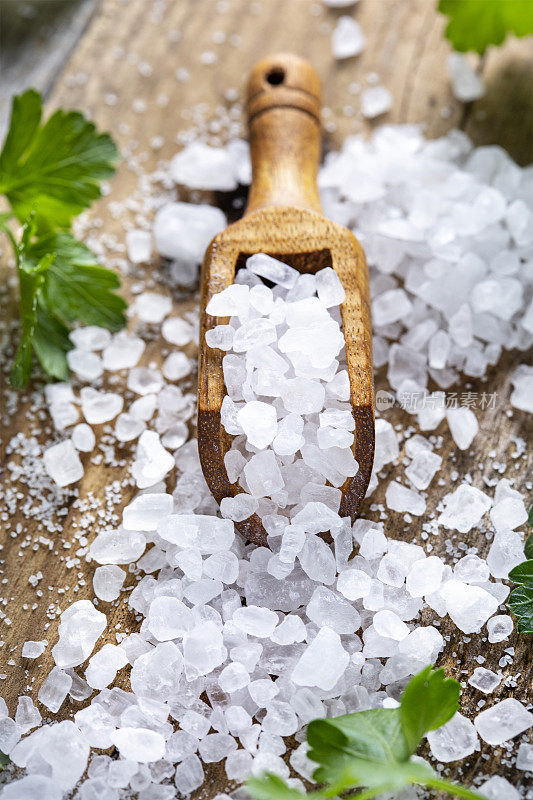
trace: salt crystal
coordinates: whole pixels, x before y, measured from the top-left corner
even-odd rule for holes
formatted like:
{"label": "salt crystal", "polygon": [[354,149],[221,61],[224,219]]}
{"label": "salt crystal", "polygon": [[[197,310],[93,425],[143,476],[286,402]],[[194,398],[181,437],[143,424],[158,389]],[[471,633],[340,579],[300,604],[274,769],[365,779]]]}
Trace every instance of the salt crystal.
{"label": "salt crystal", "polygon": [[162,368],[162,372],[165,378],[170,381],[177,381],[189,375],[191,371],[191,362],[184,352],[172,352],[164,361]]}
{"label": "salt crystal", "polygon": [[290,412],[305,415],[320,412],[324,405],[325,391],[323,386],[319,382],[302,378],[295,378],[286,380],[283,390],[282,397],[285,408]]}
{"label": "salt crystal", "polygon": [[165,477],[168,472],[174,467],[174,460],[170,453],[162,447],[158,434],[153,431],[146,431],[140,436],[137,448],[136,459],[132,467],[132,473],[139,488],[146,488],[152,486]]}
{"label": "salt crystal", "polygon": [[113,340],[103,349],[103,365],[105,369],[115,371],[135,367],[145,348],[145,344],[143,340],[137,337],[121,332],[113,337]]}
{"label": "salt crystal", "polygon": [[85,672],[85,677],[90,687],[97,689],[105,689],[115,678],[117,671],[127,664],[128,660],[124,650],[110,643],[106,643],[97,653],[90,658],[88,666]]}
{"label": "salt crystal", "polygon": [[166,641],[180,637],[193,628],[194,624],[192,611],[178,598],[163,595],[154,599],[150,605],[147,619],[147,623],[151,633],[159,641]]}
{"label": "salt crystal", "polygon": [[479,749],[478,737],[474,726],[470,720],[457,712],[451,720],[436,730],[426,733],[432,756],[437,760],[446,763],[462,759],[472,754]]}
{"label": "salt crystal", "polygon": [[26,733],[34,727],[40,725],[42,718],[40,713],[35,706],[31,697],[25,696],[20,696],[18,699],[17,707],[15,715],[15,722],[24,733]]}
{"label": "salt crystal", "polygon": [[365,118],[372,119],[389,111],[392,107],[392,96],[389,90],[382,86],[373,86],[364,90],[361,95],[361,113]]}
{"label": "salt crystal", "polygon": [[533,414],[533,369],[529,371],[523,370],[520,366],[515,372],[511,378],[514,388],[510,398],[510,402],[513,407]]}
{"label": "salt crystal", "polygon": [[435,628],[431,626],[414,628],[408,635],[399,642],[399,652],[404,655],[418,659],[424,663],[434,663],[439,653],[442,649],[444,645],[444,641],[440,632]]}
{"label": "salt crystal", "polygon": [[183,636],[183,654],[187,673],[193,677],[200,675],[206,675],[222,663],[226,656],[226,650],[222,642],[222,634],[214,622],[208,621],[199,625]]}
{"label": "salt crystal", "polygon": [[160,520],[172,513],[173,507],[173,500],[172,495],[161,493],[147,493],[138,496],[128,505],[123,509],[123,526],[125,530],[144,531],[155,531]]}
{"label": "salt crystal", "polygon": [[345,299],[345,290],[335,270],[330,267],[327,267],[318,271],[315,276],[316,284],[316,289],[320,302],[327,308],[341,305]]}
{"label": "salt crystal", "polygon": [[497,746],[529,729],[533,724],[533,713],[527,711],[521,702],[514,698],[507,698],[478,714],[474,720],[474,724],[481,738],[493,746]]}
{"label": "salt crystal", "polygon": [[325,542],[316,535],[308,534],[305,540],[304,546],[298,557],[302,568],[307,575],[313,580],[329,585],[333,584],[336,574],[336,565],[334,556],[331,550]]}
{"label": "salt crystal", "polygon": [[163,380],[159,370],[143,367],[138,367],[131,370],[128,376],[127,387],[133,392],[141,395],[156,394],[163,388]]}
{"label": "salt crystal", "polygon": [[431,556],[414,563],[407,575],[406,582],[406,586],[407,590],[412,597],[421,597],[436,590],[440,586],[445,565],[437,556]]}
{"label": "salt crystal", "polygon": [[482,667],[477,667],[469,678],[468,683],[474,687],[487,694],[492,693],[495,688],[499,685],[502,679],[501,675],[499,676],[490,670]]}
{"label": "salt crystal", "polygon": [[239,522],[247,519],[258,510],[259,504],[256,498],[241,492],[234,497],[229,497],[223,498],[220,504],[220,510],[223,517]]}
{"label": "salt crystal", "polygon": [[205,335],[205,340],[207,345],[212,348],[217,348],[226,351],[232,348],[235,329],[229,325],[219,325],[214,328],[208,330]]}
{"label": "salt crystal", "polygon": [[172,317],[167,319],[166,319],[162,326],[162,334],[166,341],[167,341],[178,346],[185,346],[194,339],[194,331],[191,325],[184,319],[177,317]]}
{"label": "salt crystal", "polygon": [[79,417],[79,411],[73,403],[56,402],[50,405],[49,410],[51,416],[56,430],[61,431],[75,423]]}
{"label": "salt crystal", "polygon": [[337,581],[337,590],[345,597],[352,602],[356,600],[364,597],[370,592],[371,582],[371,577],[367,573],[357,569],[350,568],[342,571],[339,575]]}
{"label": "salt crystal", "polygon": [[84,469],[77,452],[71,440],[68,439],[58,444],[51,446],[45,450],[43,457],[44,465],[48,473],[58,486],[63,487],[67,486],[78,481],[83,477]]}
{"label": "salt crystal", "polygon": [[374,299],[372,303],[372,318],[374,323],[377,327],[388,325],[402,319],[412,311],[413,307],[406,293],[403,289],[391,289],[381,294]]}
{"label": "salt crystal", "polygon": [[113,393],[100,392],[90,387],[83,387],[80,392],[82,412],[87,422],[92,425],[99,424],[110,421],[118,415],[122,409],[123,405],[123,397],[117,394]]}
{"label": "salt crystal", "polygon": [[492,505],[490,498],[478,489],[466,483],[460,486],[452,493],[447,494],[444,498],[444,510],[438,518],[438,523],[446,528],[458,530],[462,533],[467,533],[477,524]]}
{"label": "salt crystal", "polygon": [[273,440],[276,435],[278,428],[276,410],[272,405],[259,401],[252,401],[247,403],[244,407],[237,412],[237,420],[251,444],[260,449],[266,448]]}
{"label": "salt crystal", "polygon": [[1,752],[7,756],[16,745],[20,738],[22,732],[14,720],[13,720],[8,717],[4,717],[0,719],[0,742]]}
{"label": "salt crystal", "polygon": [[351,17],[347,16],[341,16],[338,20],[337,24],[332,34],[332,52],[335,59],[345,59],[359,54],[364,50],[366,43],[366,39],[358,22]]}
{"label": "salt crystal", "polygon": [[261,345],[268,345],[276,340],[276,329],[272,322],[266,318],[261,318],[257,319],[251,319],[240,326],[235,332],[233,340],[233,351],[239,353],[244,352]]}
{"label": "salt crystal", "polygon": [[80,423],[73,428],[71,435],[71,439],[74,446],[77,450],[84,452],[90,452],[94,449],[95,443],[95,436],[93,431],[90,426],[85,423]]}
{"label": "salt crystal", "polygon": [[226,228],[226,219],[221,209],[208,205],[195,205],[191,203],[177,202],[172,202],[165,205],[157,211],[154,221],[153,232],[157,251],[166,258],[175,259],[186,264],[200,264],[206,249],[213,237]]}
{"label": "salt crystal", "polygon": [[320,628],[327,627],[339,634],[353,634],[359,629],[361,622],[360,615],[352,605],[332,591],[320,586],[314,592],[307,606],[307,617]]}
{"label": "salt crystal", "polygon": [[489,800],[521,800],[521,795],[518,790],[513,787],[505,778],[494,774],[491,778],[479,786],[479,792],[481,792],[483,797]]}
{"label": "salt crystal", "polygon": [[247,634],[261,638],[270,636],[278,623],[278,616],[271,610],[252,605],[246,607],[240,608],[235,611],[233,615],[233,621],[237,628]]}
{"label": "salt crystal", "polygon": [[481,584],[489,580],[489,569],[487,563],[474,554],[470,554],[460,559],[456,564],[454,568],[454,578],[465,583],[476,583]]}
{"label": "salt crystal", "polygon": [[126,245],[128,257],[133,264],[145,263],[150,262],[152,246],[150,232],[138,229],[133,229],[126,232]]}
{"label": "salt crystal", "polygon": [[72,678],[57,666],[52,669],[39,690],[37,699],[53,713],[57,713],[66,698],[72,683]]}
{"label": "salt crystal", "polygon": [[533,745],[523,742],[519,746],[517,753],[516,766],[519,769],[533,772]]}
{"label": "salt crystal", "polygon": [[181,762],[176,768],[174,781],[180,795],[188,795],[201,786],[204,780],[204,773],[202,765],[199,759],[196,755],[190,755]]}
{"label": "salt crystal", "polygon": [[428,487],[437,471],[441,468],[442,459],[439,455],[428,450],[420,450],[415,454],[411,464],[405,469],[405,475],[416,488],[420,490],[424,490]]}
{"label": "salt crystal", "polygon": [[112,742],[117,748],[123,758],[129,759],[142,763],[154,762],[163,757],[165,752],[165,741],[163,736],[159,733],[145,728],[140,728],[124,727],[117,730],[111,735]]}
{"label": "salt crystal", "polygon": [[99,355],[95,353],[80,349],[75,348],[67,352],[66,356],[69,367],[77,376],[83,380],[89,381],[93,381],[100,377],[103,373],[103,362]]}
{"label": "salt crystal", "polygon": [[523,541],[521,535],[516,532],[509,529],[501,529],[496,532],[487,557],[487,563],[492,575],[497,578],[507,578],[510,571],[524,560]]}
{"label": "salt crystal", "polygon": [[52,655],[57,666],[61,668],[72,667],[82,663],[91,653],[97,640],[106,627],[106,616],[97,610],[89,600],[78,600],[62,612],[59,627],[59,641],[52,649]]}
{"label": "salt crystal", "polygon": [[487,624],[488,638],[490,643],[494,643],[506,640],[512,632],[514,627],[513,621],[511,617],[507,615],[497,615],[488,620]]}
{"label": "salt crystal", "polygon": [[118,441],[123,442],[131,441],[139,437],[146,428],[144,421],[135,417],[130,413],[126,412],[118,415],[115,425],[115,434]]}
{"label": "salt crystal", "polygon": [[498,600],[481,587],[461,583],[455,580],[450,580],[443,584],[440,591],[445,600],[447,612],[457,627],[465,633],[473,633],[480,632],[481,628],[485,623],[496,611],[499,605]]}
{"label": "salt crystal", "polygon": [[170,163],[170,174],[176,183],[184,185],[192,189],[204,189],[224,191],[232,191],[237,187],[232,160],[225,148],[210,146],[200,141],[193,141],[172,159]]}
{"label": "salt crystal", "polygon": [[377,612],[373,619],[373,625],[377,633],[381,636],[392,639],[396,641],[400,641],[408,635],[409,629],[405,623],[392,611],[384,609]]}
{"label": "salt crystal", "polygon": [[463,102],[470,102],[480,98],[485,92],[485,88],[482,79],[474,70],[463,53],[453,52],[448,57],[448,68],[451,80],[454,97]]}
{"label": "salt crystal", "polygon": [[385,553],[388,547],[388,543],[386,538],[382,531],[377,528],[370,528],[364,535],[359,548],[359,554],[367,560],[379,557]]}
{"label": "salt crystal", "polygon": [[263,253],[253,255],[247,259],[246,266],[249,271],[278,285],[289,289],[294,286],[298,277],[299,273],[294,269],[288,265]]}
{"label": "salt crystal", "polygon": [[[349,655],[343,647],[339,635],[327,627],[323,627],[307,647],[295,666],[290,678],[297,686],[315,686],[325,691],[331,690],[342,676],[348,665]],[[327,660],[324,657],[324,653],[328,654]]]}
{"label": "salt crystal", "polygon": [[101,350],[109,344],[111,340],[111,334],[107,329],[96,326],[84,326],[72,330],[69,334],[69,338],[76,348],[88,351]]}
{"label": "salt crystal", "polygon": [[467,407],[462,407],[458,408],[451,408],[446,411],[446,418],[454,441],[461,451],[469,448],[479,428],[477,420],[472,410]]}
{"label": "salt crystal", "polygon": [[283,488],[284,483],[275,455],[272,451],[263,451],[255,455],[249,460],[244,468],[244,474],[248,488],[251,494],[256,497],[263,497],[270,496],[275,492]]}
{"label": "salt crystal", "polygon": [[146,538],[142,533],[134,531],[127,531],[123,529],[113,530],[104,530],[95,538],[90,547],[90,555],[100,564],[126,564],[136,561],[144,552],[146,545]]}
{"label": "salt crystal", "polygon": [[494,505],[490,512],[490,517],[497,531],[507,529],[514,529],[524,524],[527,520],[527,512],[521,498],[507,497]]}
{"label": "salt crystal", "polygon": [[388,507],[396,511],[409,513],[418,516],[424,513],[426,508],[426,501],[416,492],[403,486],[396,481],[391,481],[388,486],[386,492],[386,501]]}
{"label": "salt crystal", "polygon": [[126,576],[126,572],[116,565],[104,565],[96,568],[93,578],[93,588],[96,596],[105,602],[111,602],[118,598]]}
{"label": "salt crystal", "polygon": [[24,642],[22,649],[21,654],[23,658],[27,658],[34,659],[39,657],[44,651],[46,647],[46,643],[43,641],[36,641],[28,640]]}

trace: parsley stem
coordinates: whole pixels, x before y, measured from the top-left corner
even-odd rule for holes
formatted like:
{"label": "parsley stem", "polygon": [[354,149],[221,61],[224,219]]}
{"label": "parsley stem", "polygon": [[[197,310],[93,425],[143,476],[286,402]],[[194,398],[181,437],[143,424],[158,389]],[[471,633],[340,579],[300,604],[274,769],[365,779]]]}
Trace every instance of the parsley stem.
{"label": "parsley stem", "polygon": [[486,800],[486,798],[474,791],[460,785],[442,779],[434,778],[430,778],[424,781],[424,785],[428,787],[440,790],[452,796],[466,800]]}

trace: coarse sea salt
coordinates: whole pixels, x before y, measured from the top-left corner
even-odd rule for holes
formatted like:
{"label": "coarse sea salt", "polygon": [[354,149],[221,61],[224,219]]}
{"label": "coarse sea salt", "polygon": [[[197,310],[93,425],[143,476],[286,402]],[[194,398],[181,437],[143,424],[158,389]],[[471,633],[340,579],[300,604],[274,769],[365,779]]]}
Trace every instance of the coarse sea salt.
{"label": "coarse sea salt", "polygon": [[[114,799],[120,789],[163,800],[195,791],[204,781],[203,761],[224,760],[227,777],[240,780],[268,769],[286,777],[284,734],[300,736],[310,719],[365,708],[395,707],[400,689],[424,664],[434,663],[445,642],[435,616],[447,615],[470,638],[486,624],[490,646],[510,637],[514,621],[497,611],[507,588],[495,580],[517,554],[523,504],[502,479],[495,488],[463,481],[438,509],[428,497],[424,533],[468,533],[480,524],[497,534],[477,556],[460,548],[449,564],[429,550],[389,538],[388,521],[358,519],[353,526],[339,515],[341,486],[358,471],[350,449],[355,435],[339,310],[345,294],[331,267],[306,276],[270,256],[256,254],[236,276],[236,283],[209,301],[208,314],[233,318],[212,335],[212,344],[225,349],[224,375],[231,407],[226,420],[235,427],[225,461],[229,477],[244,491],[224,505],[221,520],[202,476],[195,442],[186,440],[195,402],[186,388],[164,384],[190,376],[196,331],[193,316],[166,318],[161,327],[170,352],[160,374],[151,363],[137,367],[146,343],[136,335],[81,328],[70,335],[77,350],[103,355],[86,361],[99,370],[128,372],[110,377],[113,393],[84,386],[81,408],[125,443],[142,436],[132,466],[139,493],[121,520],[109,519],[89,537],[89,555],[97,564],[92,585],[100,607],[119,598],[129,565],[134,579],[123,595],[142,623],[136,632],[115,631],[117,644],[103,645],[90,659],[87,677],[95,690],[73,669],[91,656],[105,624],[94,605],[63,609],[58,644],[49,635],[58,664],[40,686],[39,697],[53,715],[67,699],[92,702],[70,721],[22,730],[39,719],[25,700],[12,724],[11,758],[18,767],[40,771],[11,784],[31,796],[60,797],[88,770],[77,790],[81,797]],[[414,427],[394,430],[383,407],[376,422],[376,458],[369,494],[383,481],[377,473],[404,458],[407,487],[396,473],[389,495],[403,513],[416,514],[425,489],[447,475],[438,454],[440,437],[431,433],[439,424],[448,425],[457,447],[468,452],[483,418],[480,408],[447,408],[445,394],[462,374],[482,378],[503,347],[526,349],[532,340],[527,261],[531,240],[526,175],[497,147],[473,149],[463,133],[426,143],[418,128],[385,126],[367,140],[351,136],[339,153],[330,153],[320,179],[327,216],[353,226],[366,251],[370,267],[374,313],[376,366],[388,367],[389,401],[400,397]],[[205,246],[225,224],[224,214],[213,207],[171,202],[156,212],[154,244],[178,277],[193,281]],[[479,747],[476,730],[489,741],[504,741],[526,730],[532,718],[527,708],[497,704],[477,715],[476,726],[460,715],[428,736],[433,757],[446,762],[469,756]],[[68,383],[45,387],[57,431],[79,424],[78,393]],[[270,546],[254,548],[235,536],[233,521],[259,512]],[[513,377],[512,405],[531,411],[531,371],[521,366]],[[139,294],[140,322],[159,326],[169,303]],[[247,176],[245,160],[229,149],[214,156],[233,170],[225,185]],[[128,691],[113,686],[113,676],[126,660],[132,665]],[[291,765],[305,778],[310,769],[303,744],[291,757]],[[491,671],[476,667],[472,683],[481,691],[495,683]],[[242,412],[252,404],[252,423],[268,413],[259,446],[251,441],[256,428]],[[108,394],[126,395],[125,386],[140,396],[124,408]],[[106,749],[115,744],[120,758],[89,753],[89,746]],[[71,438],[91,450],[86,428]],[[225,172],[203,179],[212,189]],[[332,532],[333,546],[319,538],[325,530]],[[486,792],[503,791],[491,778]],[[412,435],[416,422],[428,438]],[[434,610],[433,625],[419,622]],[[398,500],[397,485],[409,493]]]}

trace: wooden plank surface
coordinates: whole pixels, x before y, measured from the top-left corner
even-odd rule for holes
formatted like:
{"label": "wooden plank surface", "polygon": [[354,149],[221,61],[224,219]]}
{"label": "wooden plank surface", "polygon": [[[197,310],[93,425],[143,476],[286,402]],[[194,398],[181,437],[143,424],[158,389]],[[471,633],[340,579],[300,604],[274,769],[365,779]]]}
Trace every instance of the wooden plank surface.
{"label": "wooden plank surface", "polygon": [[[531,119],[527,82],[532,56],[527,42],[511,41],[485,59],[488,95],[469,109],[453,100],[445,70],[449,47],[442,37],[444,22],[429,0],[365,0],[344,11],[359,21],[367,38],[366,51],[359,57],[336,63],[331,56],[330,33],[339,14],[312,0],[262,0],[258,2],[215,0],[170,0],[165,3],[140,1],[101,0],[88,28],[66,64],[49,98],[49,109],[61,106],[82,108],[116,138],[124,156],[110,193],[88,216],[83,228],[92,242],[105,245],[110,261],[124,262],[124,227],[142,223],[145,215],[139,192],[139,175],[152,172],[160,161],[168,159],[178,150],[177,137],[195,126],[202,131],[233,104],[228,89],[241,93],[248,70],[261,55],[288,49],[310,59],[323,79],[327,147],[336,147],[351,132],[368,132],[382,122],[423,122],[430,137],[435,137],[460,124],[480,143],[501,143],[523,164],[530,159],[526,122]],[[2,612],[0,657],[1,693],[13,713],[17,697],[25,691],[34,697],[53,663],[49,651],[34,663],[20,658],[24,640],[46,638],[52,646],[57,638],[58,612],[82,596],[91,598],[92,566],[75,553],[100,530],[99,513],[107,506],[119,512],[135,493],[126,466],[133,447],[118,448],[118,463],[105,463],[105,428],[97,432],[104,457],[98,465],[85,458],[85,474],[79,488],[79,500],[69,494],[60,513],[38,507],[41,489],[32,482],[31,457],[20,452],[31,436],[43,442],[51,431],[50,421],[30,410],[39,404],[30,390],[20,397],[6,389],[3,438],[3,549],[0,553]],[[445,464],[471,476],[474,485],[506,475],[523,491],[532,468],[525,455],[515,456],[515,437],[531,438],[531,425],[521,412],[508,413],[509,373],[525,356],[509,353],[484,382],[471,381],[471,390],[497,392],[497,407],[478,413],[481,430],[469,452],[458,454],[444,426],[436,431],[445,438],[441,452]],[[484,666],[497,670],[502,648],[476,637],[468,646],[445,621],[443,631],[450,639],[441,660],[451,674],[466,678],[477,655],[487,658]],[[503,773],[516,782],[524,776],[510,769],[505,749],[485,746],[473,758],[450,767],[450,775],[468,781],[476,774]],[[364,87],[374,72],[393,93],[394,103],[391,112],[372,124],[361,119],[353,83]],[[139,624],[122,601],[101,605],[108,616],[108,641],[114,641],[114,631],[135,630]],[[514,636],[509,643],[517,652],[505,675],[520,674],[519,685],[531,684],[531,661],[524,640]],[[388,534],[416,541],[422,525],[407,526],[400,514],[389,513]],[[208,768],[208,779],[200,794],[210,797],[228,788],[222,766]],[[378,520],[385,490],[381,487],[366,504],[364,515]],[[151,341],[141,363],[160,362],[164,350],[161,341]],[[3,284],[2,305],[13,315],[15,287],[12,278]],[[429,491],[428,508],[455,485],[447,475],[445,485],[436,485]],[[174,294],[176,312],[194,309],[194,298]],[[484,532],[472,532],[469,543],[487,553],[488,546]],[[463,706],[470,712],[479,698],[466,689]],[[445,554],[448,534],[432,541],[438,554]],[[92,505],[95,519],[85,531],[79,527]],[[225,139],[228,126],[224,123],[220,132],[211,130],[210,139]],[[397,409],[391,419],[406,424],[407,416]],[[154,136],[163,137],[162,147],[156,150],[150,144]],[[494,695],[506,696],[514,691],[503,684]],[[21,474],[11,471],[7,463],[21,463]],[[401,474],[401,464],[388,470],[390,477]],[[377,388],[386,386],[383,375],[377,375]],[[133,197],[129,210],[118,205]],[[42,573],[35,588],[28,580]],[[75,709],[65,704],[64,717]],[[497,472],[495,461],[507,467]],[[139,278],[134,272],[126,285]],[[159,274],[154,264],[154,285]]]}

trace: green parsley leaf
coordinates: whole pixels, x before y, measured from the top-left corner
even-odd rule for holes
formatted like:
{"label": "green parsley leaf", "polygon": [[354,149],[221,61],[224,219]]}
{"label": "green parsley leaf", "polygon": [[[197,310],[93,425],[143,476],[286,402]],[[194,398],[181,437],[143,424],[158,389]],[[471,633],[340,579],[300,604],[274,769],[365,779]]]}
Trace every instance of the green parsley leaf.
{"label": "green parsley leaf", "polygon": [[526,557],[526,559],[533,559],[533,534],[530,534],[526,541],[524,546],[524,550]]}
{"label": "green parsley leaf", "polygon": [[527,586],[533,586],[533,560],[526,560],[513,568],[509,574],[509,579],[515,583]]}
{"label": "green parsley leaf", "polygon": [[507,603],[509,609],[517,618],[517,628],[520,633],[533,633],[533,586],[522,585],[513,589],[510,594]]}
{"label": "green parsley leaf", "polygon": [[100,182],[113,174],[118,151],[111,137],[104,133],[97,133],[95,126],[79,112],[59,109],[41,126],[42,104],[40,95],[32,88],[13,98],[10,125],[0,158],[0,193],[6,195],[17,218],[23,223],[33,211],[39,228],[68,227],[73,216],[78,214],[100,196]]}
{"label": "green parsley leaf", "polygon": [[0,751],[0,772],[4,769],[6,765],[10,763],[10,759],[7,755]]}
{"label": "green parsley leaf", "polygon": [[47,274],[43,289],[43,300],[49,311],[65,322],[79,320],[88,325],[97,325],[115,331],[122,328],[126,321],[125,313],[126,303],[120,295],[114,293],[121,285],[116,273],[97,264],[94,254],[71,234],[66,232],[53,232],[36,238],[28,249],[28,256],[37,262],[46,253],[53,253],[54,257]]}
{"label": "green parsley leaf", "polygon": [[431,666],[427,666],[410,681],[401,698],[400,713],[403,732],[410,754],[415,753],[423,737],[427,732],[439,728],[451,719],[459,708],[460,688],[458,682],[450,678],[445,678],[443,668],[433,670]]}
{"label": "green parsley leaf", "polygon": [[267,773],[260,778],[252,777],[247,781],[247,787],[252,797],[258,800],[300,800],[306,796],[300,792],[288,786],[282,778],[272,773]]}
{"label": "green parsley leaf", "polygon": [[70,374],[65,353],[72,348],[67,323],[77,319],[87,324],[102,326],[114,331],[124,326],[126,302],[114,292],[121,284],[114,272],[98,265],[91,251],[68,232],[36,233],[33,220],[24,227],[21,242],[16,247],[20,288],[20,312],[22,327],[21,339],[10,378],[11,385],[22,389],[29,379],[34,352],[47,374],[60,380],[66,380]]}
{"label": "green parsley leaf", "polygon": [[533,528],[533,504],[530,508],[528,515],[528,525]]}
{"label": "green parsley leaf", "polygon": [[476,792],[440,778],[428,764],[412,755],[426,732],[435,729],[449,720],[457,710],[460,688],[456,680],[444,679],[442,669],[435,670],[429,665],[410,681],[402,697],[400,708],[390,709],[374,709],[341,716],[336,718],[314,720],[308,725],[307,738],[310,747],[308,757],[319,764],[312,778],[322,784],[322,788],[306,795],[290,787],[278,776],[271,774],[250,778],[247,783],[248,792],[254,800],[312,800],[334,798],[349,789],[366,787],[361,793],[348,796],[350,800],[369,800],[385,792],[395,792],[409,785],[426,786],[466,800],[484,800]]}
{"label": "green parsley leaf", "polygon": [[[356,784],[370,787],[383,785],[385,777],[382,770],[406,761],[409,757],[399,715],[388,709],[373,709],[367,711],[345,715],[330,719],[316,720],[308,725],[307,738],[311,748],[307,756],[320,765],[313,775],[317,781],[340,785],[344,788]],[[381,765],[378,771],[376,764]]]}
{"label": "green parsley leaf", "polygon": [[438,10],[450,18],[445,33],[456,51],[475,51],[482,55],[489,45],[501,45],[509,32],[519,37],[533,33],[533,14],[530,0],[440,0]]}

